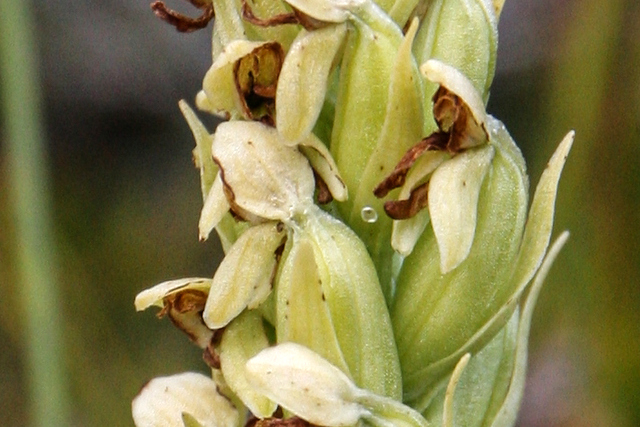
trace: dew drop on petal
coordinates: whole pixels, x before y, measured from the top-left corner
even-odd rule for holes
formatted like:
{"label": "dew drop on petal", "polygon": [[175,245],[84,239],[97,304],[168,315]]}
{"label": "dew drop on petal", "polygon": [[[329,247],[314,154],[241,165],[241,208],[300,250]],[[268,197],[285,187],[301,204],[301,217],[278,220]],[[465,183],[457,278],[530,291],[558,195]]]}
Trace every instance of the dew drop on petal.
{"label": "dew drop on petal", "polygon": [[362,208],[361,212],[361,216],[362,220],[368,223],[374,223],[376,222],[378,218],[378,214],[375,209],[368,205],[367,205]]}

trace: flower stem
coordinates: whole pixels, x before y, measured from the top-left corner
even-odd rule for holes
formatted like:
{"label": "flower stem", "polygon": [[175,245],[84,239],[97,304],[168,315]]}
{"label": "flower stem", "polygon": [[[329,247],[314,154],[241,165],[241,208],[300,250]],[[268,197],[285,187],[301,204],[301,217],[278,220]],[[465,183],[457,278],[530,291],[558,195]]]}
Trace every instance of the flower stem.
{"label": "flower stem", "polygon": [[35,28],[29,2],[9,0],[0,0],[0,26],[2,33],[0,40],[0,86],[5,134],[4,152],[7,162],[7,176],[10,192],[9,198],[15,226],[16,240],[15,254],[18,280],[17,287],[25,330],[25,362],[24,371],[28,382],[30,426],[69,426],[67,414],[68,403],[67,390],[63,366],[62,323],[59,290],[56,283],[57,267],[50,214],[50,192],[47,185],[50,181],[44,144],[41,115],[41,99],[34,34]]}

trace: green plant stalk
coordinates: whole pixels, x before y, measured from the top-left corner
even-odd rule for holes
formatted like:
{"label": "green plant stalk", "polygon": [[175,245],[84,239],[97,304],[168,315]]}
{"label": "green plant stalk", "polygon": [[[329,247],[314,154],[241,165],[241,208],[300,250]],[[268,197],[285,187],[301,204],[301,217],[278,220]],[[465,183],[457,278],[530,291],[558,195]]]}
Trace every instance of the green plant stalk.
{"label": "green plant stalk", "polygon": [[60,296],[56,281],[56,259],[50,215],[50,192],[47,185],[49,181],[41,118],[41,104],[34,35],[34,25],[29,2],[6,0],[0,0],[0,26],[2,33],[0,40],[0,84],[5,134],[5,151],[12,213],[15,221],[17,270],[19,279],[17,285],[25,331],[25,371],[28,383],[30,424],[34,426],[69,426],[67,391],[63,365],[62,320],[60,312]]}

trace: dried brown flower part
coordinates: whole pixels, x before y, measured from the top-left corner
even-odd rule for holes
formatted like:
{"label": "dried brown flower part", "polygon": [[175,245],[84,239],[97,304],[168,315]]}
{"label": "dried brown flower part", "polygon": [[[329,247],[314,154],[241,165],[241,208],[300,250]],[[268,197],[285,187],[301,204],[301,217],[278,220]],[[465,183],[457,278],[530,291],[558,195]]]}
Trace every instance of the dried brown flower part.
{"label": "dried brown flower part", "polygon": [[200,290],[189,289],[171,294],[163,298],[164,307],[158,314],[158,318],[167,315],[174,325],[183,332],[195,343],[203,349],[207,347],[213,336],[213,331],[206,326],[202,318],[202,314],[207,300],[208,294]]}
{"label": "dried brown flower part", "polygon": [[244,427],[316,427],[316,425],[304,420],[300,417],[294,416],[295,417],[287,418],[273,417],[262,419],[255,417],[250,417]]}
{"label": "dried brown flower part", "polygon": [[374,195],[379,198],[385,197],[391,190],[402,186],[405,182],[407,174],[416,161],[421,156],[427,151],[442,150],[449,139],[449,135],[444,132],[436,132],[422,140],[417,144],[409,149],[401,159],[393,170],[374,190]]}
{"label": "dried brown flower part", "polygon": [[428,206],[428,183],[425,183],[412,190],[408,199],[393,201],[387,201],[384,205],[384,209],[388,216],[393,219],[398,220],[406,219],[414,217],[419,211]]}
{"label": "dried brown flower part", "polygon": [[284,52],[279,42],[268,42],[254,49],[250,54],[243,57],[234,64],[233,72],[235,85],[241,100],[243,112],[249,119],[260,120],[265,116],[269,118],[268,124],[272,124],[275,107],[275,97],[278,79],[284,58]]}
{"label": "dried brown flower part", "polygon": [[479,145],[487,141],[488,136],[483,124],[478,123],[465,102],[457,95],[441,85],[433,97],[434,106],[433,111],[435,120],[439,127],[441,132],[448,134],[448,142],[440,149],[445,149],[452,154],[454,154],[471,147]]}
{"label": "dried brown flower part", "polygon": [[208,24],[215,16],[214,8],[211,1],[201,0],[186,0],[196,7],[203,10],[201,17],[193,18],[187,16],[167,7],[162,1],[156,1],[151,4],[151,8],[158,17],[176,28],[180,32],[191,32],[205,28]]}

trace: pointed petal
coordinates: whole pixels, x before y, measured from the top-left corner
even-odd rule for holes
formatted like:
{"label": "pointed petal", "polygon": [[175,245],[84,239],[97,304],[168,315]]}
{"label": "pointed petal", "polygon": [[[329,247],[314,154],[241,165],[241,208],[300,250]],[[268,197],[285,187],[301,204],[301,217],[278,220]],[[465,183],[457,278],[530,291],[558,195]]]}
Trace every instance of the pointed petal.
{"label": "pointed petal", "polygon": [[340,201],[345,201],[348,197],[348,191],[346,186],[339,173],[337,166],[330,153],[322,141],[321,141],[313,134],[309,134],[309,136],[300,142],[299,148],[307,158],[312,167],[324,181],[327,185],[334,199]]}
{"label": "pointed petal", "polygon": [[477,207],[480,190],[484,177],[489,169],[495,150],[490,145],[478,149],[466,151],[457,155],[436,169],[430,181],[429,188],[429,208],[433,229],[437,240],[440,253],[440,265],[442,274],[445,274],[459,265],[468,255],[473,241],[477,219]]}
{"label": "pointed petal", "polygon": [[213,229],[222,219],[225,214],[229,211],[230,207],[223,189],[223,183],[220,174],[218,173],[210,188],[209,192],[206,197],[199,221],[199,234],[200,240],[206,240]]}
{"label": "pointed petal", "polygon": [[302,30],[288,52],[283,64],[278,84],[276,96],[276,116],[277,128],[287,145],[293,145],[306,138],[312,130],[319,116],[325,100],[329,75],[335,64],[335,58],[347,34],[346,24],[338,24],[309,32]]}
{"label": "pointed petal", "polygon": [[277,223],[271,222],[264,224],[253,226],[243,233],[227,253],[214,276],[209,295],[203,314],[204,322],[212,329],[218,329],[224,327],[247,307],[254,308],[264,301],[271,291],[273,276],[276,265],[276,250],[282,243],[284,236]]}

